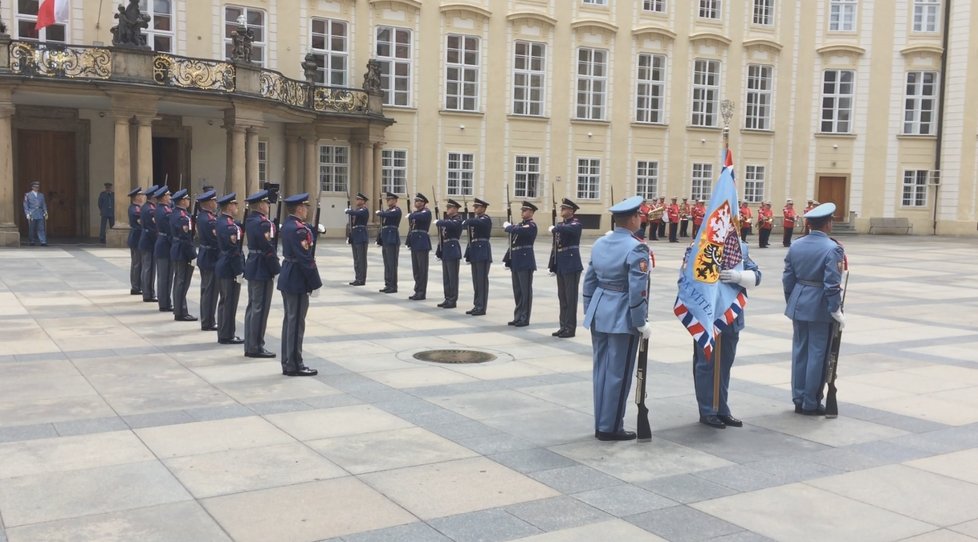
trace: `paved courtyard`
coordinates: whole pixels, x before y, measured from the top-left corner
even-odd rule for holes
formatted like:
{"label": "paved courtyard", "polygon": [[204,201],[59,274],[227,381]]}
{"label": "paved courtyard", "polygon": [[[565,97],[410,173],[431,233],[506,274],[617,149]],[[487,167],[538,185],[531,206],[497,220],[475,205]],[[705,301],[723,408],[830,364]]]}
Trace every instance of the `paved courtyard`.
{"label": "paved courtyard", "polygon": [[[975,240],[865,236],[844,238],[852,266],[839,383],[840,418],[831,420],[794,415],[788,389],[791,331],[779,282],[785,248],[751,249],[765,277],[752,292],[731,385],[731,408],[746,426],[718,431],[698,424],[691,374],[691,340],[671,312],[682,246],[653,242],[658,267],[653,274],[650,381],[653,439],[650,443],[596,441],[593,437],[589,334],[562,340],[549,335],[558,328],[554,279],[538,271],[531,326],[509,328],[513,305],[509,274],[499,263],[493,265],[488,316],[467,317],[472,292],[469,271],[463,267],[459,309],[440,310],[441,273],[433,258],[427,302],[411,302],[410,256],[401,249],[400,294],[383,296],[379,248],[371,245],[367,287],[353,288],[349,247],[336,240],[321,245],[318,259],[326,287],[309,309],[305,345],[306,363],[319,370],[318,378],[283,378],[278,362],[243,358],[241,346],[223,346],[195,323],[178,323],[128,293],[128,251],[83,245],[0,250],[0,541],[477,541],[723,540],[957,541],[978,539],[978,298],[974,275],[958,266],[974,260]],[[470,348],[496,354],[497,360],[479,365],[444,365],[416,361],[413,353],[436,348]],[[282,301],[276,296],[269,322],[269,349],[278,352]],[[537,262],[545,262],[550,243],[538,242]],[[239,336],[247,295],[243,292],[239,312]],[[634,426],[635,408],[630,405],[625,426]],[[195,276],[190,313],[197,314]]]}

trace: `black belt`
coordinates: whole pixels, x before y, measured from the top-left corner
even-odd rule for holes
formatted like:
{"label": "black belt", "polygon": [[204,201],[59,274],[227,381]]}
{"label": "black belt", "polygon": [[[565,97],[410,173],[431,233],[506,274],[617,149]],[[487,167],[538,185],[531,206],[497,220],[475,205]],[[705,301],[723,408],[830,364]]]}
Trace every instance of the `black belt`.
{"label": "black belt", "polygon": [[534,245],[521,245],[519,246],[515,246],[511,247],[511,250],[532,249]]}
{"label": "black belt", "polygon": [[283,258],[283,262],[297,263],[299,260],[295,258]]}
{"label": "black belt", "polygon": [[574,249],[578,249],[580,247],[577,245],[573,245],[575,246],[570,246],[558,248],[557,250],[558,252],[562,252],[568,250]]}
{"label": "black belt", "polygon": [[620,292],[625,292],[628,288],[623,284],[616,284],[599,282],[598,287],[602,289],[611,291]]}
{"label": "black belt", "polygon": [[825,283],[816,281],[808,280],[800,280],[800,278],[797,282],[804,285],[815,287],[823,287]]}
{"label": "black belt", "polygon": [[366,225],[353,225],[355,226],[351,226],[351,229],[366,228]]}
{"label": "black belt", "polygon": [[384,228],[397,228],[397,226],[391,225],[385,225],[381,227]]}
{"label": "black belt", "polygon": [[489,242],[489,239],[487,238],[475,238],[470,241],[471,242],[473,243],[478,242]]}

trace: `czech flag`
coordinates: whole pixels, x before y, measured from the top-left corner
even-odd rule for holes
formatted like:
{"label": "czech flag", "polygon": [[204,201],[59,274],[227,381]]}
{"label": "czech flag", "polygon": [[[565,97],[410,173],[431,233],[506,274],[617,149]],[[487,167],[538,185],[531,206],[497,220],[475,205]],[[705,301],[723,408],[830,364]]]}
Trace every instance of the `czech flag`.
{"label": "czech flag", "polygon": [[69,19],[69,0],[41,0],[38,10],[37,19],[35,28],[37,32],[50,25],[67,23]]}

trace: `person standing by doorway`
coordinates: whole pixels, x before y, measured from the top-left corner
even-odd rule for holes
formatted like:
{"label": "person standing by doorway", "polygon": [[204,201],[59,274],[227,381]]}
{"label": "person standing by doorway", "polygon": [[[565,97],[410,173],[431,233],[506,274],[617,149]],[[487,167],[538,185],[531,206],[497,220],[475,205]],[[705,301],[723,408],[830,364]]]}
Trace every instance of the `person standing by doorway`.
{"label": "person standing by doorway", "polygon": [[98,205],[100,216],[99,242],[103,244],[106,242],[106,229],[114,227],[114,212],[114,193],[112,183],[104,183],[104,190],[99,194],[98,201]]}
{"label": "person standing by doorway", "polygon": [[30,184],[30,190],[25,194],[23,206],[28,224],[28,238],[30,246],[34,246],[37,242],[42,246],[47,246],[46,227],[45,221],[48,219],[48,211],[45,199],[44,194],[40,192],[40,185],[39,181],[32,181]]}
{"label": "person standing by doorway", "polygon": [[141,278],[142,260],[139,248],[139,242],[141,235],[140,210],[146,196],[142,195],[142,188],[138,187],[128,193],[130,200],[130,204],[128,210],[128,217],[130,230],[127,239],[127,246],[129,247],[131,260],[130,265],[130,275],[131,295],[141,295],[142,291]]}

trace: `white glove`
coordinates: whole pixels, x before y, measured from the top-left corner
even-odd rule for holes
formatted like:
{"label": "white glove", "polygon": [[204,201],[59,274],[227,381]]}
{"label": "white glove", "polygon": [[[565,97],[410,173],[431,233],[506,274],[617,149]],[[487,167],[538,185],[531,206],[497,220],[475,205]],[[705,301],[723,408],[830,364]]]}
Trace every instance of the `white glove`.
{"label": "white glove", "polygon": [[196,265],[197,259],[195,258],[188,262],[190,266],[195,267]]}
{"label": "white glove", "polygon": [[345,212],[348,213],[351,211],[351,208],[347,207],[346,209],[345,207]]}
{"label": "white glove", "polygon": [[374,212],[376,213],[374,214],[379,215],[381,212],[381,210],[378,210]]}
{"label": "white glove", "polygon": [[506,229],[513,225],[510,222],[506,221],[504,221],[503,225],[503,229]]}
{"label": "white glove", "polygon": [[552,225],[548,227],[548,232],[551,233],[554,231],[555,227],[555,226]]}
{"label": "white glove", "polygon": [[309,293],[310,297],[314,298],[319,297],[320,290],[318,289],[316,289]]}
{"label": "white glove", "polygon": [[746,289],[756,285],[756,275],[754,271],[749,270],[739,271],[731,269],[721,271],[719,277],[722,283],[735,283]]}
{"label": "white glove", "polygon": [[651,323],[647,322],[640,326],[637,330],[641,335],[644,340],[650,338],[652,329],[650,324]]}
{"label": "white glove", "polygon": [[323,234],[326,232],[326,229],[324,225],[318,223],[317,228],[318,233]]}
{"label": "white glove", "polygon": [[846,318],[840,307],[836,312],[831,313],[832,318],[838,323],[840,331],[844,329],[846,324]]}

